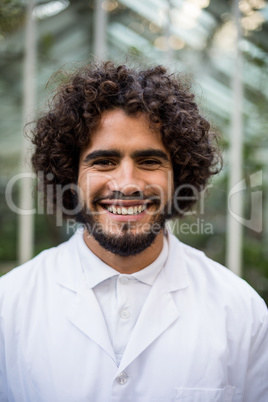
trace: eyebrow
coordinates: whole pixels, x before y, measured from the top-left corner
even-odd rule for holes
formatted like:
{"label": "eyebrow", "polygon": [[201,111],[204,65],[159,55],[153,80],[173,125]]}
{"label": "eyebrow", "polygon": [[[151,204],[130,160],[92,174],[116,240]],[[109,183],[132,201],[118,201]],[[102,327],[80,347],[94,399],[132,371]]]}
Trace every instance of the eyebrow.
{"label": "eyebrow", "polygon": [[[137,158],[148,157],[157,157],[162,159],[166,161],[170,160],[169,159],[167,154],[161,150],[157,149],[150,148],[148,149],[134,151],[134,152],[130,154],[133,159]],[[86,163],[101,157],[114,157],[118,158],[122,157],[122,152],[119,150],[114,149],[112,150],[97,150],[87,154],[83,161],[85,163]]]}
{"label": "eyebrow", "polygon": [[86,155],[84,162],[88,162],[92,160],[96,159],[100,157],[115,157],[120,158],[122,154],[119,150],[96,150]]}
{"label": "eyebrow", "polygon": [[162,150],[150,148],[151,149],[140,150],[134,151],[131,155],[132,158],[147,157],[157,157],[162,159],[166,161],[169,161],[168,155],[164,152]]}

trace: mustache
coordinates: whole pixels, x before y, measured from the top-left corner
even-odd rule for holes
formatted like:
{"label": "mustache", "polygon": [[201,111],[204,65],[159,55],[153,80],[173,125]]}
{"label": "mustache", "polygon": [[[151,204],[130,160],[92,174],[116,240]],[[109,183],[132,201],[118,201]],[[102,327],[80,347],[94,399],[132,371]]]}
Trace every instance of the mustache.
{"label": "mustache", "polygon": [[110,200],[124,201],[127,200],[135,200],[139,201],[141,200],[145,200],[149,201],[158,205],[160,205],[161,201],[161,199],[159,196],[151,194],[147,194],[147,195],[139,191],[134,192],[130,195],[126,195],[122,192],[118,191],[115,191],[105,196],[96,196],[92,201],[93,205],[101,201]]}

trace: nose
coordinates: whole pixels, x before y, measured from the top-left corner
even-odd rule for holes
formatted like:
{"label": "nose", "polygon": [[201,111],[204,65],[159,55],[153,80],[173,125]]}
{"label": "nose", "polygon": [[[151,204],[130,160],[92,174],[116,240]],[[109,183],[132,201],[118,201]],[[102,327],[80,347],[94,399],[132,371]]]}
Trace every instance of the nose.
{"label": "nose", "polygon": [[136,195],[135,193],[139,194],[144,192],[146,185],[146,183],[143,178],[141,173],[132,160],[128,160],[121,163],[120,165],[113,174],[113,179],[109,181],[108,186],[110,191],[114,192],[116,191],[121,193],[126,196]]}

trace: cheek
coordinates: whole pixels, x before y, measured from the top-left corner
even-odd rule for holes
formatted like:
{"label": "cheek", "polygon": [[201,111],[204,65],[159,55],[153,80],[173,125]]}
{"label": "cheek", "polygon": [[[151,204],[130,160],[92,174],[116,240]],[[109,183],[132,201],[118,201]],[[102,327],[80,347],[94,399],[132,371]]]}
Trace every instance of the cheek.
{"label": "cheek", "polygon": [[78,186],[79,194],[81,199],[87,199],[85,200],[91,199],[95,197],[97,193],[101,192],[105,188],[107,184],[107,180],[106,175],[104,175],[100,173],[86,173],[79,175],[78,182]]}
{"label": "cheek", "polygon": [[160,196],[163,200],[165,199],[172,193],[173,189],[173,185],[172,174],[163,172],[158,174],[153,177],[151,177],[150,183],[146,187],[147,190],[151,191]]}

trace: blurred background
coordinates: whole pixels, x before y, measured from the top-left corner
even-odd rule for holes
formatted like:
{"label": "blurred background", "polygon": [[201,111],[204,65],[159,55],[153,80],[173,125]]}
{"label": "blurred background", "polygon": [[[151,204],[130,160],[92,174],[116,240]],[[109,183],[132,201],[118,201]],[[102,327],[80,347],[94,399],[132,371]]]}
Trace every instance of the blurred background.
{"label": "blurred background", "polygon": [[[183,241],[205,252],[208,256],[225,265],[247,280],[268,303],[268,112],[268,3],[262,0],[70,0],[44,1],[0,0],[0,196],[0,276],[46,248],[59,244],[73,234],[70,225],[63,224],[50,214],[44,214],[35,191],[35,180],[29,166],[31,146],[24,134],[24,125],[35,118],[44,107],[51,91],[55,86],[52,79],[47,86],[48,81],[55,71],[73,69],[94,58],[109,59],[124,63],[129,60],[137,63],[162,64],[177,72],[188,75],[193,82],[193,88],[203,114],[212,124],[213,129],[220,133],[225,166],[219,176],[215,177],[193,212],[181,220],[170,224],[171,230]],[[27,212],[20,214],[18,208]],[[30,213],[35,208],[38,213]]]}

